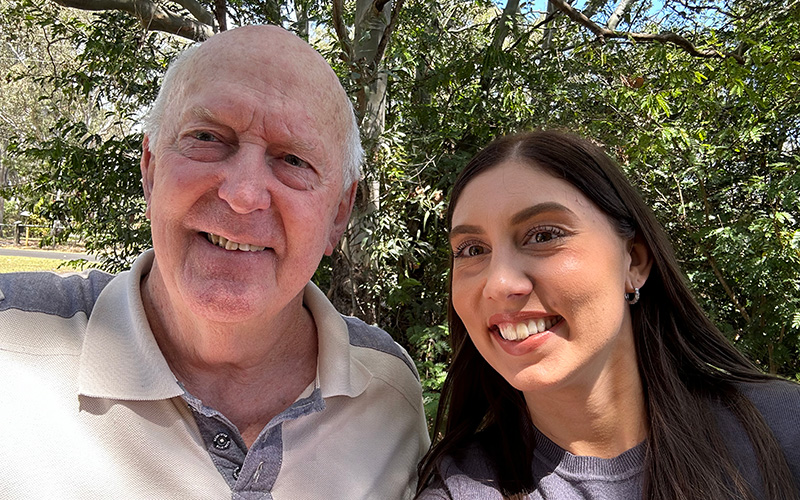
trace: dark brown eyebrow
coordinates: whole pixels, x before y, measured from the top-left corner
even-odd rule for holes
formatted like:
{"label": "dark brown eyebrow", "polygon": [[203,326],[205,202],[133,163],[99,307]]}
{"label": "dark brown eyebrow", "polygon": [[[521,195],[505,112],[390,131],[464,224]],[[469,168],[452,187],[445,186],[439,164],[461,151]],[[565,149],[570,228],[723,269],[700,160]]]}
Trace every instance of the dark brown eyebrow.
{"label": "dark brown eyebrow", "polygon": [[539,204],[524,209],[513,215],[511,219],[511,225],[517,225],[531,218],[543,213],[551,212],[566,213],[564,214],[574,215],[574,212],[565,206],[555,202],[547,202]]}
{"label": "dark brown eyebrow", "polygon": [[469,225],[459,225],[452,228],[449,233],[449,239],[459,235],[464,234],[474,234],[483,233],[483,230],[479,226]]}
{"label": "dark brown eyebrow", "polygon": [[[564,214],[574,215],[574,212],[565,206],[555,202],[545,202],[524,209],[514,214],[511,219],[511,225],[517,225],[522,223],[531,218],[543,213],[551,212],[566,213]],[[463,234],[481,234],[484,232],[481,227],[473,225],[458,225],[451,229],[448,236],[452,239],[454,237]]]}

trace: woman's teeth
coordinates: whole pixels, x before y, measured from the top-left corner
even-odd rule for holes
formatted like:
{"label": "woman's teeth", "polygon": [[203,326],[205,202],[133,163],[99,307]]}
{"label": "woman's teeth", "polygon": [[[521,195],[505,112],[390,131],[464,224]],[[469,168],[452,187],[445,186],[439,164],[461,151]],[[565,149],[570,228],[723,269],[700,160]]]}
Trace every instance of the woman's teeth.
{"label": "woman's teeth", "polygon": [[525,322],[517,323],[505,323],[497,325],[501,335],[505,340],[519,341],[523,340],[534,334],[541,333],[547,330],[560,321],[563,317],[557,316],[552,317],[532,319]]}
{"label": "woman's teeth", "polygon": [[227,250],[234,250],[256,252],[264,250],[267,247],[244,243],[240,243],[229,240],[224,237],[210,233],[206,233],[207,239],[214,244]]}

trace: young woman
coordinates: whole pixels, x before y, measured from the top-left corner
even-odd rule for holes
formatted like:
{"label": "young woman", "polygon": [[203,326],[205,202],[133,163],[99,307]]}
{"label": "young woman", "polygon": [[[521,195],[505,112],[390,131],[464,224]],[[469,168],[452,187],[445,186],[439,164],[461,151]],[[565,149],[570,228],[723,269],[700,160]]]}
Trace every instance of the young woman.
{"label": "young woman", "polygon": [[625,499],[742,499],[797,500],[800,475],[800,387],[761,373],[732,346],[702,312],[685,283],[665,233],[623,174],[602,150],[581,139],[553,131],[539,131],[501,138],[482,150],[461,173],[453,188],[448,214],[452,251],[449,313],[453,361],[443,389],[435,433],[439,437],[421,463],[418,498]]}

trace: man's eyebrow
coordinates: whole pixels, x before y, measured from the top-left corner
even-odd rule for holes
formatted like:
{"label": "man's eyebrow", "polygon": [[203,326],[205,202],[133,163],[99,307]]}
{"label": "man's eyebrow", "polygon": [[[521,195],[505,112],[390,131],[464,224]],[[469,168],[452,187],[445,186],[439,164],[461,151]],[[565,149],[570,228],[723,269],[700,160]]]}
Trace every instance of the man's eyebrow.
{"label": "man's eyebrow", "polygon": [[524,209],[514,214],[510,221],[511,225],[516,225],[522,223],[531,218],[544,213],[553,212],[574,215],[574,212],[562,204],[555,202],[546,202],[544,203],[538,204]]}
{"label": "man's eyebrow", "polygon": [[[295,151],[300,154],[307,154],[312,153],[318,149],[317,144],[312,141],[301,139],[293,135],[289,140],[282,140],[278,141],[278,144],[283,144],[291,147]],[[194,106],[189,111],[190,114],[197,119],[204,120],[215,123],[219,123],[220,120],[216,114],[205,106]]]}
{"label": "man's eyebrow", "polygon": [[204,120],[217,121],[215,114],[207,108],[203,106],[195,106],[190,109],[190,114],[196,118]]}

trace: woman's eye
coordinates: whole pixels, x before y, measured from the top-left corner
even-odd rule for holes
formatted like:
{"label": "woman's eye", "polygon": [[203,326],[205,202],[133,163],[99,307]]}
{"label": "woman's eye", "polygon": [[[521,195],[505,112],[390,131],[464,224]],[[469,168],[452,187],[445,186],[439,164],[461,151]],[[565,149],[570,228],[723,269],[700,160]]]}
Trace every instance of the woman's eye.
{"label": "woman's eye", "polygon": [[546,242],[551,240],[555,237],[552,233],[546,232],[539,232],[534,235],[534,240],[535,242],[540,243]]}
{"label": "woman's eye", "polygon": [[487,252],[487,248],[480,244],[468,242],[458,246],[454,251],[454,258],[465,257],[476,257],[484,254]]}
{"label": "woman's eye", "polygon": [[539,243],[546,243],[558,238],[562,237],[565,235],[564,231],[554,227],[540,227],[534,229],[529,233],[530,235],[528,242]]}
{"label": "woman's eye", "polygon": [[295,167],[304,168],[309,166],[308,163],[295,155],[291,154],[288,154],[284,156],[283,160],[288,164]]}
{"label": "woman's eye", "polygon": [[481,255],[484,253],[484,249],[482,247],[475,245],[471,245],[473,246],[469,246],[466,250],[466,254],[469,256],[474,256]]}

